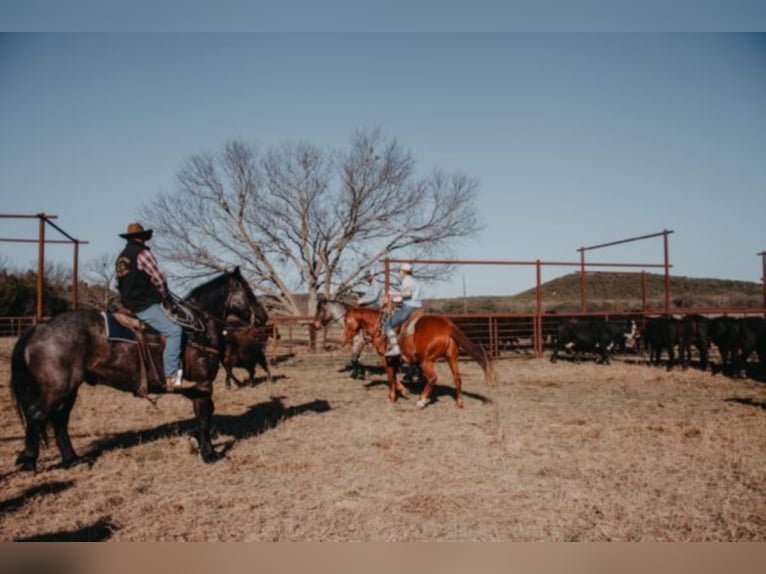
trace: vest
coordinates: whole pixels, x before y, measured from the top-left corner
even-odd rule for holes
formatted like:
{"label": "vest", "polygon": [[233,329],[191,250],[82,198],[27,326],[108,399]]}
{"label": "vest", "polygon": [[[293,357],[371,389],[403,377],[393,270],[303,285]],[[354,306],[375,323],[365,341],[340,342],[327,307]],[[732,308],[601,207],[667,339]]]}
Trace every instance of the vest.
{"label": "vest", "polygon": [[148,274],[138,268],[137,259],[140,252],[149,248],[135,241],[129,241],[118,257],[116,264],[116,273],[118,289],[120,294],[122,305],[134,313],[143,311],[152,305],[160,303],[162,298],[160,293],[152,283]]}

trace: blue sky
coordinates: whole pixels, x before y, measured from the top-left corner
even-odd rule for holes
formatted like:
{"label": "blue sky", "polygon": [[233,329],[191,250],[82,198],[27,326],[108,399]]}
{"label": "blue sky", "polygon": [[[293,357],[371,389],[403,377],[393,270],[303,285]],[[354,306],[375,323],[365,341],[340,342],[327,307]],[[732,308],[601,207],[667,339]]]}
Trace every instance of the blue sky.
{"label": "blue sky", "polygon": [[[52,33],[0,34],[0,213],[52,213],[67,232],[91,243],[80,250],[83,260],[121,249],[119,234],[156,193],[174,191],[177,168],[193,153],[219,150],[228,139],[239,138],[266,146],[303,140],[325,147],[343,147],[357,128],[380,128],[414,153],[423,174],[436,167],[460,170],[480,180],[479,209],[485,228],[479,237],[456,245],[455,255],[462,259],[578,261],[577,248],[670,229],[670,256],[674,274],[761,281],[761,260],[755,255],[766,248],[766,35],[745,33],[317,32],[285,33]],[[432,286],[429,296],[461,293],[464,280],[468,295],[513,293],[534,286],[533,269],[467,268],[458,272],[450,285]],[[662,262],[662,240],[657,239],[590,253],[588,261]],[[35,247],[0,243],[0,254],[23,267],[34,263]],[[37,227],[33,221],[0,220],[1,237],[36,237]],[[50,246],[49,259],[71,262],[71,247]],[[558,268],[545,272],[544,280],[571,270]]]}

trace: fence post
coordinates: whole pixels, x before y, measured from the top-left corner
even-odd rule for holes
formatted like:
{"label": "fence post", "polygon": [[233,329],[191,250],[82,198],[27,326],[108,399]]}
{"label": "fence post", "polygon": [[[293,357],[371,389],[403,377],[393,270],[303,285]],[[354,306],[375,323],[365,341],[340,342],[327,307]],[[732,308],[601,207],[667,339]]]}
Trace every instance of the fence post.
{"label": "fence post", "polygon": [[43,310],[44,270],[45,246],[45,214],[38,214],[39,220],[39,232],[38,255],[37,291],[36,312],[36,322],[38,323],[42,322]]}
{"label": "fence post", "polygon": [[534,337],[534,345],[536,358],[540,358],[542,355],[542,303],[541,280],[541,262],[538,258],[536,261],[536,311],[533,329]]}

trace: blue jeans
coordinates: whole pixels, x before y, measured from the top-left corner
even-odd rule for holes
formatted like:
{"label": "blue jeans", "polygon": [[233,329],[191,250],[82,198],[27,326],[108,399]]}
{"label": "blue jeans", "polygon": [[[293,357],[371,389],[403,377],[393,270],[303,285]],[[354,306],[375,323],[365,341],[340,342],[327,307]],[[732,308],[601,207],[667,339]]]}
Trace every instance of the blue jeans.
{"label": "blue jeans", "polygon": [[405,305],[395,310],[387,320],[384,325],[385,330],[388,331],[405,322],[409,315],[413,313],[417,308]]}
{"label": "blue jeans", "polygon": [[139,318],[167,337],[163,354],[163,360],[164,370],[166,378],[172,377],[180,367],[181,357],[182,328],[177,324],[171,321],[160,304],[154,304],[146,309],[135,313]]}

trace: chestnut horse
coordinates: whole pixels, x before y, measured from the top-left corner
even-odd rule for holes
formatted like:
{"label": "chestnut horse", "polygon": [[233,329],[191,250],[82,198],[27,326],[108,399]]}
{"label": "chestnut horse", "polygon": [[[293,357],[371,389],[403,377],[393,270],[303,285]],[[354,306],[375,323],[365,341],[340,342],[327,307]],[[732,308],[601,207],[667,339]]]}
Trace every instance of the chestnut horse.
{"label": "chestnut horse", "polygon": [[[462,384],[458,366],[458,353],[461,348],[478,363],[484,372],[486,382],[492,382],[492,363],[482,348],[473,342],[447,317],[440,315],[424,315],[419,318],[403,325],[399,338],[402,359],[408,363],[418,365],[427,381],[416,404],[421,409],[428,404],[430,395],[438,378],[434,363],[441,358],[445,358],[449,365],[456,391],[456,408],[463,408]],[[350,308],[346,311],[344,338],[347,343],[358,329],[362,329],[372,338],[375,348],[384,359],[389,385],[389,402],[396,402],[397,390],[405,397],[408,393],[396,376],[399,361],[395,358],[391,359],[385,357],[386,343],[381,327],[383,317],[380,311],[364,308]],[[414,321],[414,328],[410,325]]]}
{"label": "chestnut horse", "polygon": [[[68,429],[69,418],[82,382],[107,385],[119,390],[136,393],[140,382],[139,352],[135,343],[111,341],[107,339],[104,317],[97,311],[75,310],[60,314],[47,323],[34,326],[19,338],[12,352],[11,369],[11,390],[19,413],[25,426],[25,447],[15,462],[24,470],[36,470],[40,440],[47,441],[47,425],[52,425],[63,468],[80,462],[71,444]],[[219,366],[226,316],[233,315],[246,324],[262,323],[269,318],[238,269],[227,272],[196,288],[184,299],[184,304],[196,314],[201,326],[199,331],[185,332],[186,340],[183,359],[184,378],[198,384],[181,392],[192,401],[197,421],[200,453],[205,462],[211,462],[221,457],[213,450],[210,433],[214,405],[212,397],[213,385]],[[159,393],[166,392],[164,382],[150,390]]]}

